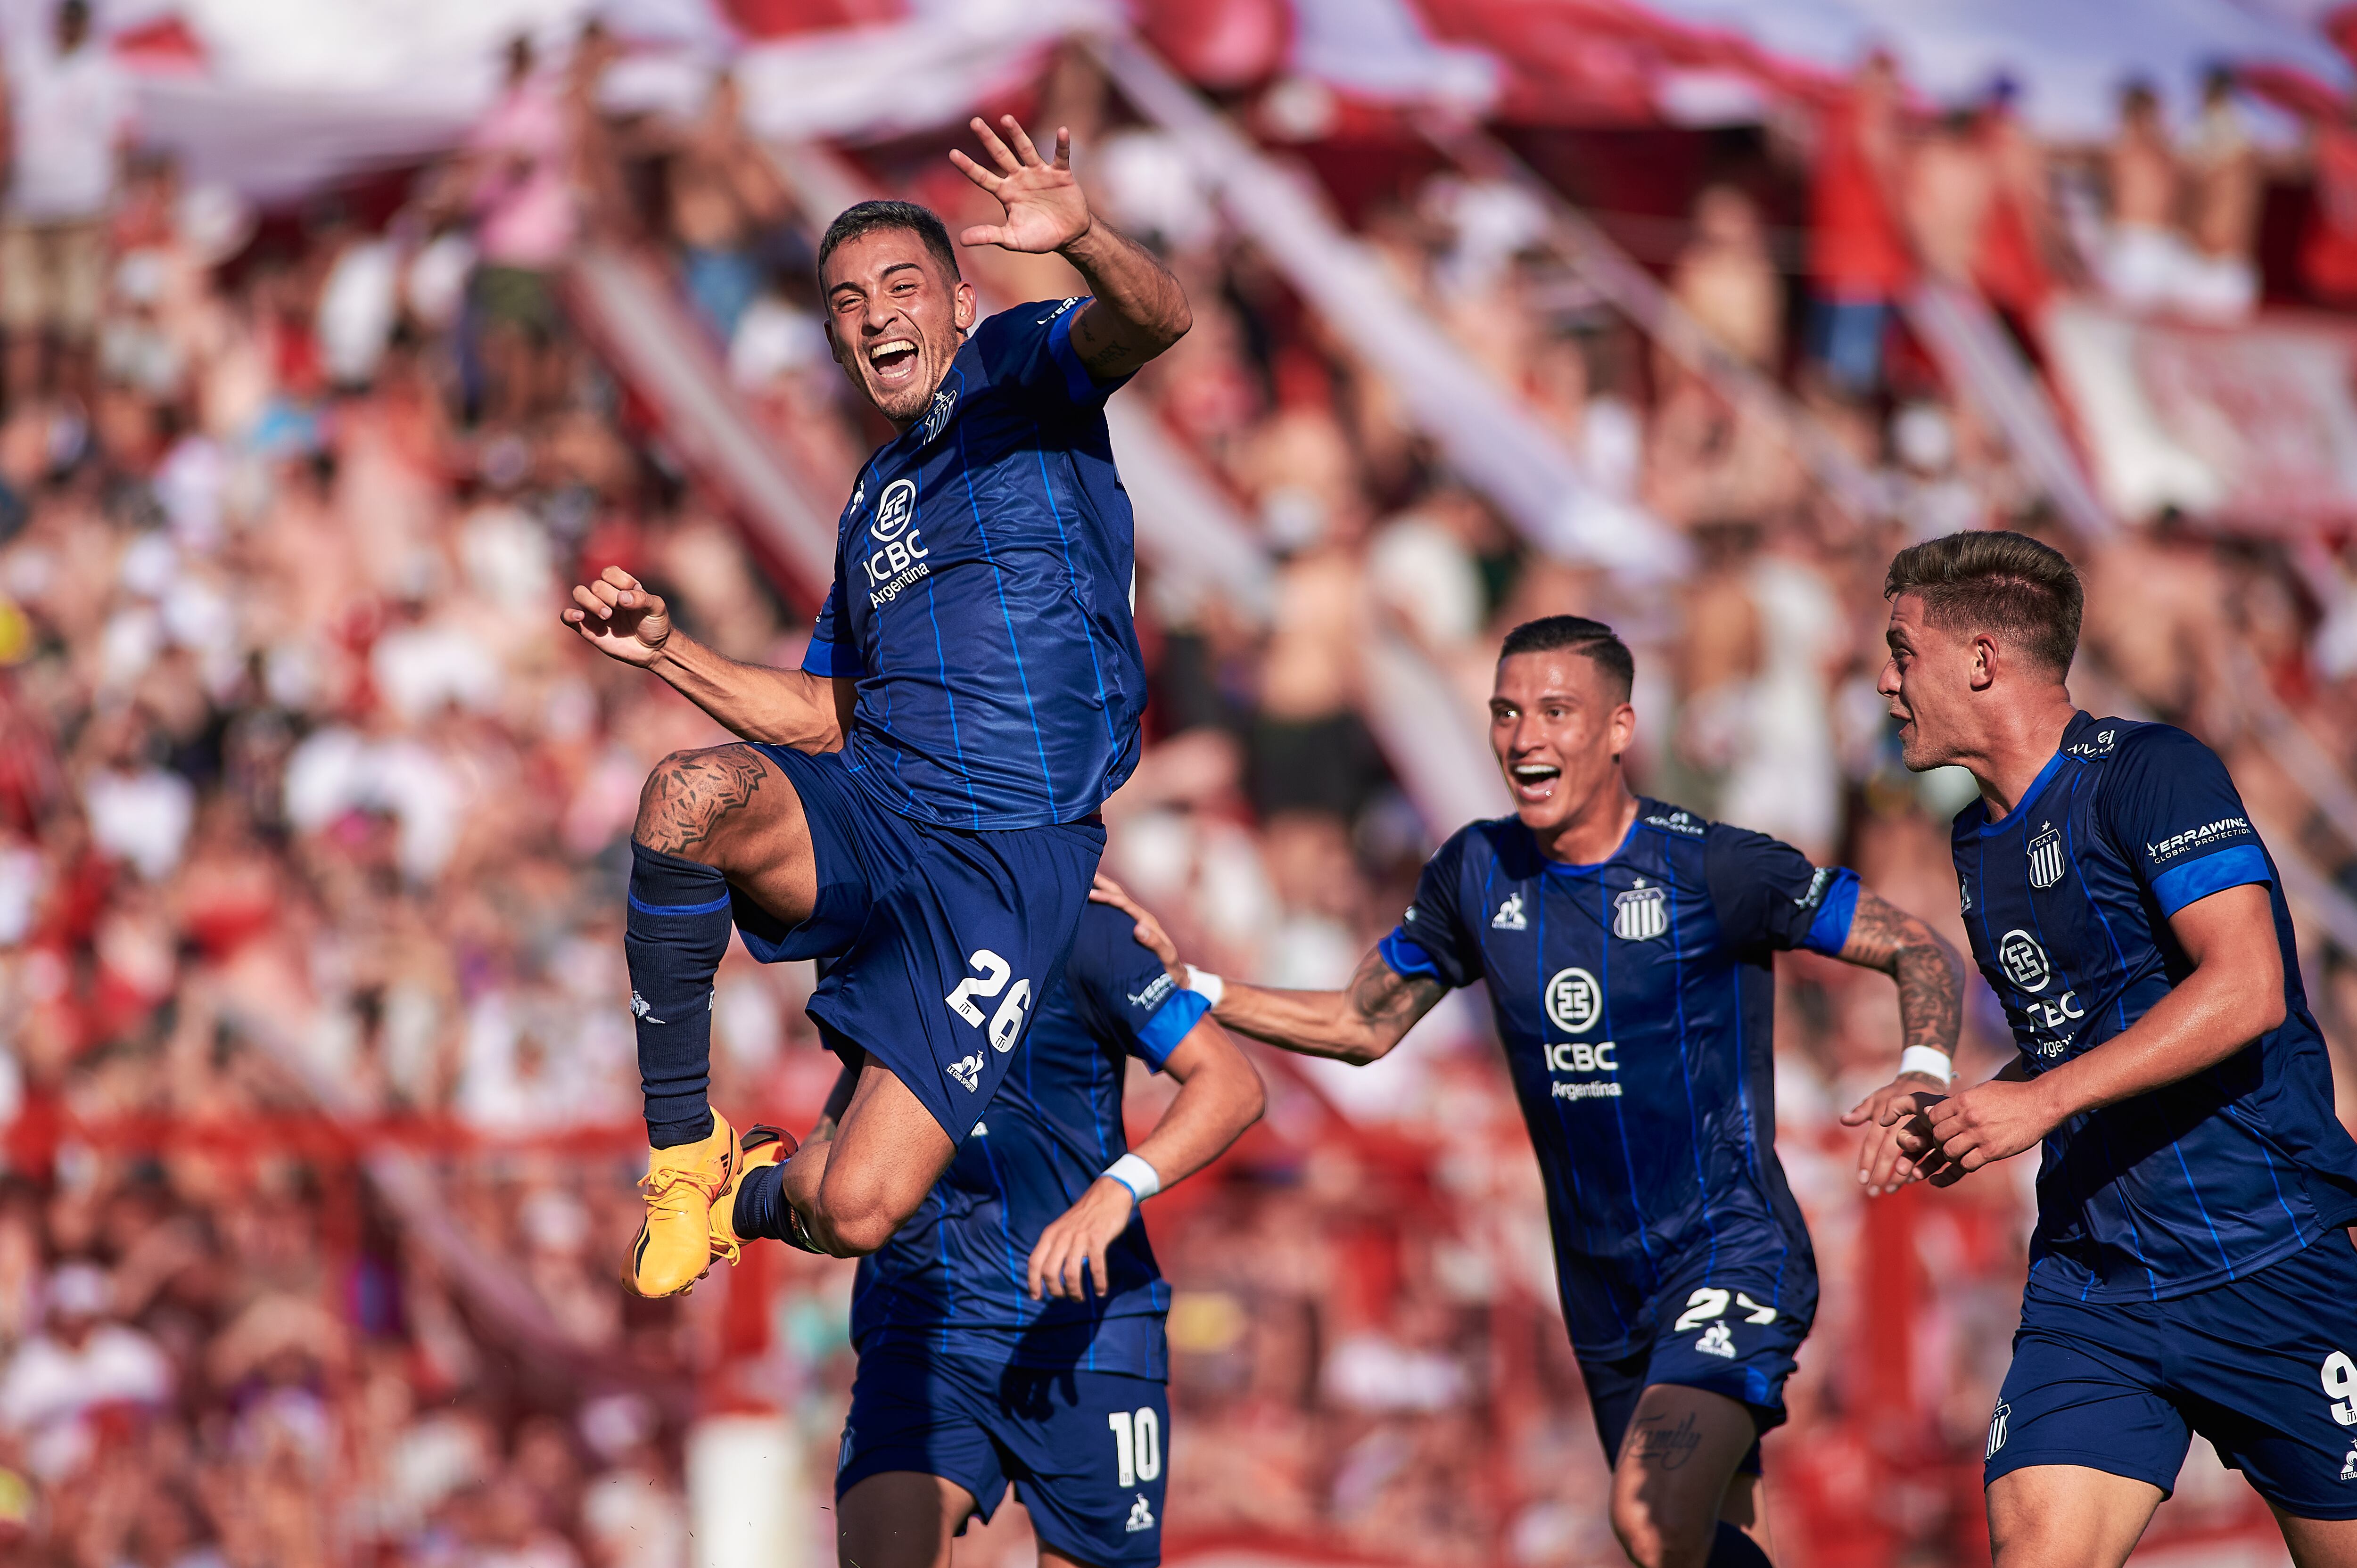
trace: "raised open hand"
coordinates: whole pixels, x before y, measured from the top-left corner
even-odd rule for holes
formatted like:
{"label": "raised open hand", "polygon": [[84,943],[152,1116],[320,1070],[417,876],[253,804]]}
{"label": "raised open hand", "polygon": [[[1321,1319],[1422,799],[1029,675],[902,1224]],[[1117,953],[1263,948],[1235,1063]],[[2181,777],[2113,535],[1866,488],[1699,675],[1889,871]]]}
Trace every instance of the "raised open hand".
{"label": "raised open hand", "polygon": [[1001,116],[1006,140],[977,115],[970,122],[1000,172],[993,174],[959,149],[950,152],[952,162],[976,186],[998,199],[1006,211],[1000,224],[967,227],[958,236],[962,245],[995,245],[1016,252],[1052,253],[1087,232],[1092,221],[1086,199],[1070,167],[1070,131],[1059,126],[1053,163],[1044,160],[1014,115]]}
{"label": "raised open hand", "polygon": [[653,663],[672,632],[665,600],[643,588],[637,579],[616,566],[607,566],[597,582],[572,589],[573,605],[562,616],[590,645],[609,657],[642,668]]}

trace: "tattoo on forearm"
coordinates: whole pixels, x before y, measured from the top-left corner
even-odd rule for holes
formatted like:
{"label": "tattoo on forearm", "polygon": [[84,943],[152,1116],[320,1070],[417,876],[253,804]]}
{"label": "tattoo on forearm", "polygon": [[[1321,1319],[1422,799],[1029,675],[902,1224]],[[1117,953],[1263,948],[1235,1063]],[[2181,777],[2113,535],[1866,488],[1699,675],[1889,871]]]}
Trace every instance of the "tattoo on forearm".
{"label": "tattoo on forearm", "polygon": [[1444,988],[1429,977],[1399,975],[1377,955],[1366,961],[1353,978],[1347,997],[1356,1019],[1368,1025],[1405,1026],[1436,1001]]}
{"label": "tattoo on forearm", "polygon": [[710,838],[726,815],[746,806],[764,782],[769,765],[747,746],[728,746],[703,751],[675,754],[661,763],[650,776],[642,794],[634,832],[637,841],[654,850],[684,855],[691,847]]}
{"label": "tattoo on forearm", "polygon": [[1890,973],[1898,984],[1903,1041],[1908,1047],[1925,1046],[1953,1054],[1961,1028],[1963,962],[1953,948],[1918,918],[1902,911],[1871,892],[1861,891],[1843,956],[1849,961]]}
{"label": "tattoo on forearm", "polygon": [[1691,1411],[1674,1426],[1668,1425],[1664,1418],[1654,1417],[1640,1420],[1628,1438],[1630,1456],[1639,1465],[1665,1471],[1678,1470],[1693,1457],[1702,1439]]}

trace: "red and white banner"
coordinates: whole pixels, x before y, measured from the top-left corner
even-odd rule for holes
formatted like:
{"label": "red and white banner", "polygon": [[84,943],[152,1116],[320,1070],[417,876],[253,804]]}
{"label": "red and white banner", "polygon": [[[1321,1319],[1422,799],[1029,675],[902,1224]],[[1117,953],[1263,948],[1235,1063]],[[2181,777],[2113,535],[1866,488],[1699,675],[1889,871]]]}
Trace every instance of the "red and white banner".
{"label": "red and white banner", "polygon": [[2148,519],[2168,508],[2263,532],[2357,522],[2357,327],[2330,317],[2284,314],[2233,328],[2212,328],[2140,318],[2095,304],[2072,300],[2051,307],[2041,329],[2054,381],[2071,406],[2105,503],[2123,519]]}

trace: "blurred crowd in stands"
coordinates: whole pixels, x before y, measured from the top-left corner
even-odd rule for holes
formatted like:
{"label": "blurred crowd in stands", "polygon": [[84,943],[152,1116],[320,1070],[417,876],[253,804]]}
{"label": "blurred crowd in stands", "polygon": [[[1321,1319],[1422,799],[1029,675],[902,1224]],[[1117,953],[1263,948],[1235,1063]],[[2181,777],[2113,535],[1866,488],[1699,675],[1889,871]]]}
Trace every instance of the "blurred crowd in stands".
{"label": "blurred crowd in stands", "polygon": [[[581,649],[556,621],[566,584],[618,562],[661,587],[696,634],[737,658],[796,662],[806,617],[567,318],[566,261],[589,245],[661,255],[734,384],[830,511],[879,432],[827,360],[793,156],[749,141],[726,75],[693,113],[608,114],[597,89],[620,46],[594,27],[553,67],[519,43],[501,101],[448,161],[256,214],[142,147],[123,86],[69,7],[48,59],[9,61],[16,177],[0,227],[0,1561],[101,1568],[300,1568],[334,1563],[684,1568],[701,1423],[769,1411],[806,1455],[800,1563],[832,1560],[829,1471],[848,1381],[847,1265],[775,1250],[679,1303],[640,1303],[619,1283],[640,1142],[619,909],[639,783],[658,757],[720,736],[668,688]],[[2006,94],[1932,116],[1878,59],[1835,110],[1711,174],[1656,265],[1677,302],[1846,445],[1882,498],[1864,512],[1832,503],[1756,412],[1647,341],[1581,284],[1534,197],[1410,152],[1308,163],[1399,286],[1575,452],[1593,482],[1682,531],[1694,570],[1650,596],[1534,550],[1401,418],[1399,399],[1222,219],[1172,146],[1067,59],[1026,111],[1071,124],[1097,200],[1169,258],[1194,299],[1195,329],[1132,391],[1259,530],[1277,590],[1265,623],[1144,563],[1138,616],[1157,683],[1145,765],[1112,809],[1109,863],[1205,966],[1286,984],[1334,985],[1405,905],[1421,858],[1455,823],[1422,821],[1367,723],[1376,628],[1406,637],[1477,715],[1501,629],[1558,610],[1617,621],[1639,647],[1641,787],[1842,861],[1963,944],[1945,837],[1958,782],[1900,770],[1878,701],[1884,563],[1906,541],[1979,524],[2029,528],[2080,553],[2093,582],[2081,700],[2184,722],[2220,746],[2270,835],[2338,868],[2352,852],[2250,735],[2242,695],[2263,686],[2345,766],[2357,640],[2287,552],[2167,522],[2097,553],[2067,539],[1987,420],[1941,380],[1890,309],[1920,274],[1971,283],[2018,316],[2058,286],[2219,318],[2253,308],[2258,165],[2224,80],[2176,147],[2139,89],[2108,153],[2050,156],[2008,114]],[[1479,998],[1457,998],[1375,1069],[1312,1070],[1270,1058],[1271,1116],[1223,1165],[1155,1203],[1150,1221],[1175,1291],[1171,1541],[1271,1541],[1395,1563],[1609,1563],[1604,1469],[1554,1302],[1538,1182]],[[2021,1159],[1951,1191],[1864,1203],[1836,1115],[1893,1070],[1897,1011],[1881,980],[1795,956],[1779,996],[1779,1146],[1818,1239],[1825,1303],[1768,1460],[1780,1560],[1795,1568],[1974,1560],[1982,1431],[2016,1318],[2033,1166]],[[834,1074],[802,1013],[808,967],[759,968],[736,951],[716,993],[716,1104],[807,1125]],[[2154,1538],[2190,1541],[2265,1519],[2239,1484],[2197,1460]],[[942,134],[867,150],[870,178],[964,216]],[[2303,930],[2314,995],[2340,1050],[2357,1026],[2357,969],[2317,930]],[[1058,263],[982,253],[970,269],[999,303],[1069,293]],[[1967,1070],[2001,1060],[2003,1020],[1976,989]],[[1026,1561],[1017,1509],[959,1561]]]}

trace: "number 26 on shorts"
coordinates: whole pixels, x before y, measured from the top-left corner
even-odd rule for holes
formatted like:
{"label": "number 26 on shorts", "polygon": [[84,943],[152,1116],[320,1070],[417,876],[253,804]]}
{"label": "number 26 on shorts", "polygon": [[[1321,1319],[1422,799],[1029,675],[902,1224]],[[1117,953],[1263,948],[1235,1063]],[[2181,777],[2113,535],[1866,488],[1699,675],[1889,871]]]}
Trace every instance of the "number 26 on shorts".
{"label": "number 26 on shorts", "polygon": [[988,1019],[987,1036],[994,1049],[1002,1053],[1011,1050],[1020,1035],[1032,995],[1032,983],[1028,978],[1016,981],[1011,990],[1006,986],[1013,971],[1007,961],[989,949],[978,949],[966,960],[969,967],[979,972],[962,980],[943,999],[952,1011],[970,1026],[983,1027],[985,1015],[972,998],[995,999],[1006,993]]}
{"label": "number 26 on shorts", "polygon": [[1153,1407],[1143,1407],[1135,1412],[1118,1411],[1109,1412],[1107,1419],[1114,1442],[1119,1487],[1126,1488],[1158,1478],[1162,1463],[1158,1414]]}

